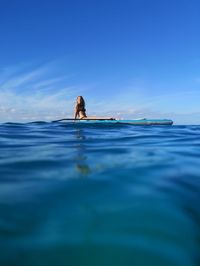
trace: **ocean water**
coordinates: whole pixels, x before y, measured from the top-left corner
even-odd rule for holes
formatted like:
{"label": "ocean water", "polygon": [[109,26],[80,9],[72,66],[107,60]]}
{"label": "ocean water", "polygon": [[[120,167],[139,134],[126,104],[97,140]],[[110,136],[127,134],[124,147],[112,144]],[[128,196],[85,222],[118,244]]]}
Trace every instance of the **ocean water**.
{"label": "ocean water", "polygon": [[108,266],[200,266],[200,126],[145,126],[97,124],[73,124],[36,122],[24,124],[7,123],[0,126],[0,266],[8,266],[51,266],[55,265]]}

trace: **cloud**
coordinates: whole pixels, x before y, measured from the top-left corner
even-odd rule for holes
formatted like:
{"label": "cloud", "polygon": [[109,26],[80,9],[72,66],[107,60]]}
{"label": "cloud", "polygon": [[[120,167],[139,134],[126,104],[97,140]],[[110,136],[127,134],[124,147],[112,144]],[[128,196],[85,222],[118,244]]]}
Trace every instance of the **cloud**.
{"label": "cloud", "polygon": [[34,119],[39,120],[49,120],[63,117],[72,113],[73,109],[74,100],[78,94],[79,94],[85,89],[78,86],[68,86],[68,80],[69,76],[52,75],[52,63],[30,69],[24,69],[20,67],[12,67],[0,72],[0,121],[18,121],[25,120],[30,121]]}
{"label": "cloud", "polygon": [[22,75],[15,75],[14,77],[10,78],[3,83],[2,85],[1,83],[1,89],[4,90],[8,90],[12,89],[17,88],[35,80],[39,79],[48,69],[47,67],[41,67],[39,68],[34,70],[30,72],[21,74]]}
{"label": "cloud", "polygon": [[[118,91],[114,91],[109,97],[105,92],[100,99],[94,94],[95,86],[71,85],[71,73],[64,74],[60,71],[61,67],[56,65],[60,62],[52,63],[52,62],[37,66],[33,64],[21,64],[17,66],[5,68],[0,70],[0,122],[15,121],[54,120],[66,117],[72,117],[74,102],[78,95],[84,95],[86,102],[87,114],[91,116],[93,115],[100,116],[110,116],[128,119],[141,118],[170,118],[179,124],[190,123],[197,124],[200,120],[200,112],[196,109],[199,97],[199,91],[195,90],[188,90],[150,96],[147,88],[137,85],[122,88]],[[186,110],[188,105],[191,109]],[[159,94],[163,91],[159,89]]]}

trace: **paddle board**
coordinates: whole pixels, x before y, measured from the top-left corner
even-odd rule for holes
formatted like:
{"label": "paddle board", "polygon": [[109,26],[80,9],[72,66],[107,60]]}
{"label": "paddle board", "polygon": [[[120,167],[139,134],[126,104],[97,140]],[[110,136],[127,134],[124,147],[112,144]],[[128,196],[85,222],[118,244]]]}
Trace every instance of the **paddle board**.
{"label": "paddle board", "polygon": [[66,119],[62,119],[54,121],[52,122],[58,122],[73,123],[71,122],[78,123],[82,123],[86,124],[90,123],[100,123],[118,124],[123,124],[142,125],[172,125],[173,123],[173,121],[169,119],[145,119],[147,118],[139,119],[133,119],[129,120],[119,119],[102,119],[104,118],[98,119],[93,118],[87,119],[76,119],[76,120],[72,118],[64,118]]}

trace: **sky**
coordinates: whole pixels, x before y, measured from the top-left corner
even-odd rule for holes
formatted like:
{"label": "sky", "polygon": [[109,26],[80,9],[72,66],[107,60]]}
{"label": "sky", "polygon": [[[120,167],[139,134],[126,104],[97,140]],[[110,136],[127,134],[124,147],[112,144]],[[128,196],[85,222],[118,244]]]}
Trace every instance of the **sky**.
{"label": "sky", "polygon": [[140,118],[172,118],[176,124],[200,124],[200,0],[194,0],[52,0],[0,0],[0,122],[21,122],[41,120],[50,121],[58,118],[72,117],[76,96],[81,95],[85,98],[87,115],[109,116],[129,119]]}

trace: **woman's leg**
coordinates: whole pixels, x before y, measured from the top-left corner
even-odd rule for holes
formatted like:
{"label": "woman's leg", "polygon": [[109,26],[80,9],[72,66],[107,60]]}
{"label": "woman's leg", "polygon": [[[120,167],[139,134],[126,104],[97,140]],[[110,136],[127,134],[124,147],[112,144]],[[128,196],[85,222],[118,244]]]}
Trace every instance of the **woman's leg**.
{"label": "woman's leg", "polygon": [[109,117],[103,117],[89,116],[85,116],[87,117],[82,117],[79,119],[83,119],[88,120],[86,119],[91,120],[115,120],[115,118]]}

